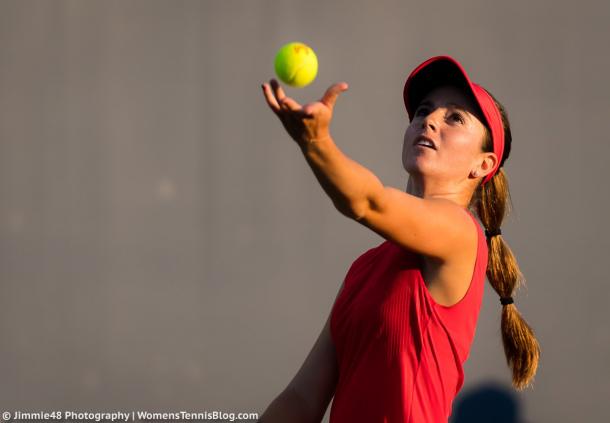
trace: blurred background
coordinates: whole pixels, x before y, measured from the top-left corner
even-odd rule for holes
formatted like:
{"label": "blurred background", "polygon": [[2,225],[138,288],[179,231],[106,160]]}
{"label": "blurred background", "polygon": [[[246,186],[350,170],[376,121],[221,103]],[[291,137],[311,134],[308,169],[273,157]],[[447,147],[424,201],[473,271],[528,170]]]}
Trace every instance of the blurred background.
{"label": "blurred background", "polygon": [[338,213],[317,182],[300,151],[265,103],[260,84],[274,77],[273,62],[276,50],[289,41],[303,41],[316,51],[320,64],[317,80],[305,89],[284,88],[301,104],[319,99],[331,84],[344,80],[351,87],[338,98],[331,130],[343,153],[372,170],[384,183],[405,190],[408,176],[401,166],[402,140],[408,121],[402,98],[403,85],[412,68],[433,55],[448,54],[458,58],[475,81],[489,89],[508,109],[513,135],[512,153],[506,163],[514,208],[502,228],[527,280],[515,296],[516,304],[537,335],[543,352],[534,386],[520,393],[513,391],[501,344],[499,299],[488,283],[474,344],[465,366],[466,381],[454,404],[454,422],[598,422],[610,420],[610,336],[607,313],[610,290],[604,264],[609,252],[607,159],[610,153],[610,57],[608,53],[610,5],[602,1],[311,1],[1,0],[0,15],[0,410],[44,411],[63,410],[104,411],[117,410],[262,412],[296,373],[321,330],[346,272],[356,256],[383,241],[379,235]]}

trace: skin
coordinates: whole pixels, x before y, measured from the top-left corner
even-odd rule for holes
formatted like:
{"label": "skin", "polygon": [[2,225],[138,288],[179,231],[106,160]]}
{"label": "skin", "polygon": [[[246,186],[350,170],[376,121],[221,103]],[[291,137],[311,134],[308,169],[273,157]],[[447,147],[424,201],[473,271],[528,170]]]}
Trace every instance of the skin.
{"label": "skin", "polygon": [[[492,171],[498,159],[495,153],[481,152],[485,134],[484,118],[476,105],[475,100],[455,86],[443,85],[432,90],[424,97],[415,111],[413,119],[405,131],[402,154],[403,168],[410,174],[406,192],[424,199],[441,198],[451,201],[466,209],[481,179]],[[450,261],[440,261],[421,255],[422,275],[427,284],[431,295],[439,304],[452,305],[465,294],[477,251],[464,247],[465,254]],[[432,139],[436,146],[436,150],[414,146],[415,139],[421,134]],[[452,287],[451,291],[447,290],[447,286]]]}
{"label": "skin", "polygon": [[[466,210],[481,179],[492,171],[498,159],[494,152],[481,152],[485,134],[484,120],[474,99],[460,88],[449,85],[439,86],[427,93],[418,106],[404,136],[402,156],[403,167],[410,174],[406,192],[386,186],[368,169],[345,156],[337,147],[328,131],[337,97],[348,88],[347,83],[338,83],[331,86],[320,100],[302,106],[287,96],[275,79],[262,86],[268,105],[279,118],[290,135],[301,148],[320,183],[340,211],[383,236],[421,256],[423,261],[423,274],[433,298],[443,305],[451,305],[461,298],[468,285],[476,250],[476,235],[472,228],[472,221],[459,209]],[[433,140],[436,149],[412,145],[420,134]]]}
{"label": "skin", "polygon": [[335,84],[328,88],[324,95],[319,101],[311,102],[302,106],[293,99],[287,96],[279,83],[275,79],[271,79],[269,83],[263,83],[262,88],[267,104],[280,120],[291,138],[302,148],[310,144],[330,137],[329,127],[332,119],[334,107],[339,94],[349,88],[347,83],[343,82]]}
{"label": "skin", "polygon": [[[466,209],[480,180],[492,171],[499,158],[493,153],[480,152],[484,136],[484,120],[472,98],[456,87],[446,85],[437,87],[426,95],[415,112],[415,116],[405,132],[402,153],[403,168],[410,174],[406,192],[421,198],[445,198]],[[303,106],[287,96],[276,80],[272,80],[262,85],[265,98],[270,108],[278,117],[291,138],[302,148],[306,148],[309,144],[330,138],[329,129],[337,96],[348,89],[347,83],[343,82],[331,85],[319,101],[309,103]],[[417,135],[424,135],[434,140],[437,150],[424,149],[412,146]],[[431,105],[421,105],[428,101]],[[455,103],[458,107],[448,104]]]}
{"label": "skin", "polygon": [[[403,168],[410,174],[406,193],[384,186],[372,172],[345,156],[335,145],[329,132],[334,106],[339,95],[349,88],[344,82],[331,85],[320,100],[302,106],[287,96],[276,80],[272,79],[269,83],[262,84],[263,93],[269,107],[277,116],[292,139],[298,144],[321,184],[340,211],[386,237],[394,236],[395,241],[406,247],[420,247],[428,251],[438,249],[440,245],[451,244],[451,256],[438,261],[422,254],[422,275],[434,300],[441,305],[453,305],[466,293],[476,256],[477,236],[474,232],[472,220],[458,206],[466,209],[480,180],[492,171],[498,159],[494,153],[482,153],[481,149],[485,134],[483,121],[472,99],[453,86],[441,86],[428,93],[405,132],[402,156]],[[286,389],[270,405],[260,419],[261,423],[270,423],[290,421],[307,423],[321,420],[333,395],[338,376],[337,362],[329,326],[330,315],[317,340],[305,361]],[[418,135],[425,135],[435,142],[436,150],[412,146]],[[429,101],[430,105],[423,107],[424,101]]]}
{"label": "skin", "polygon": [[[406,192],[422,198],[445,198],[467,208],[480,179],[492,171],[498,159],[495,153],[486,153],[481,151],[485,134],[484,119],[475,105],[474,100],[456,87],[446,85],[438,87],[427,94],[416,110],[412,121],[405,132],[402,154],[403,167],[410,175]],[[416,147],[412,144],[418,135],[427,136],[435,142],[437,150]]]}

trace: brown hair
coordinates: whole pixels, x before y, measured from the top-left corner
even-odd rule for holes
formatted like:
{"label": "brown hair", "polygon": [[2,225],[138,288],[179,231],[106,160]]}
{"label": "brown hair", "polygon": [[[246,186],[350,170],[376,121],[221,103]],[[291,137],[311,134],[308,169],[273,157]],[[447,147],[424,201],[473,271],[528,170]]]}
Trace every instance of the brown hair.
{"label": "brown hair", "polygon": [[[540,353],[540,347],[535,337],[532,329],[522,317],[515,304],[502,305],[501,328],[501,333],[507,364],[512,369],[512,384],[515,389],[522,390],[532,382],[537,370]],[[492,178],[484,185],[481,184],[483,177],[475,191],[469,206],[474,209],[486,230],[491,231],[499,229],[511,203],[507,176],[502,167],[510,152],[512,139],[508,115],[502,104],[488,91],[501,113],[505,138],[505,145],[499,168]],[[500,234],[487,238],[488,254],[487,278],[494,290],[502,297],[508,297],[525,282],[511,249]],[[483,152],[493,152],[493,144],[490,132],[486,127],[486,134],[482,147]]]}

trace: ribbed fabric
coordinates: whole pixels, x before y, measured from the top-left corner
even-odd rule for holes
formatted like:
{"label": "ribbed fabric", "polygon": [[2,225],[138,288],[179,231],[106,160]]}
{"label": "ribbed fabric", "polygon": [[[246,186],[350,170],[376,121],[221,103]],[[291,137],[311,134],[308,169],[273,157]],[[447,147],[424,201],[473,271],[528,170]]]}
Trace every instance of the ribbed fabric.
{"label": "ribbed fabric", "polygon": [[353,262],[346,275],[343,288],[331,312],[330,326],[339,366],[339,378],[331,408],[330,423],[446,423],[451,413],[453,400],[461,388],[464,380],[463,365],[468,356],[475,332],[483,295],[488,251],[483,230],[473,215],[468,212],[477,227],[478,237],[477,256],[470,285],[466,294],[458,303],[450,307],[437,304],[431,296],[422,278],[420,256],[387,240],[363,253]]}

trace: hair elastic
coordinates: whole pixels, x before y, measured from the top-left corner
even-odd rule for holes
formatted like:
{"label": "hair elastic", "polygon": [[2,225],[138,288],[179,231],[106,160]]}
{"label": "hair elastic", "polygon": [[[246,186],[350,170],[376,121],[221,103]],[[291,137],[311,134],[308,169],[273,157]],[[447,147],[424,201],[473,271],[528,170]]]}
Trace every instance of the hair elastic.
{"label": "hair elastic", "polygon": [[505,305],[514,303],[514,302],[512,297],[500,297],[500,301],[502,305]]}
{"label": "hair elastic", "polygon": [[497,228],[499,229],[488,231],[489,230],[485,230],[485,234],[487,238],[497,235],[499,235],[502,233],[500,228]]}

